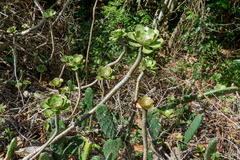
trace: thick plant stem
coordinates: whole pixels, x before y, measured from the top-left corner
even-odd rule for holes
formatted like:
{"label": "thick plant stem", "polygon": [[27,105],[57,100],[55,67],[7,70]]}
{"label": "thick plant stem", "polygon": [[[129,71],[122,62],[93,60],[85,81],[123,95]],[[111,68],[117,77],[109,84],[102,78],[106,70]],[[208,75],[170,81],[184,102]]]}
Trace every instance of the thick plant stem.
{"label": "thick plant stem", "polygon": [[78,73],[76,70],[75,74],[78,86],[78,96],[77,101],[71,116],[69,117],[72,117],[76,110],[79,104],[81,97],[81,86],[78,75]]}
{"label": "thick plant stem", "polygon": [[52,141],[56,136],[58,132],[58,123],[59,115],[55,113],[55,131],[54,133],[46,143],[38,149],[36,150],[38,151],[31,153],[33,154],[30,154],[27,156],[22,159],[24,160],[28,160],[28,159],[32,160],[36,158],[49,144],[51,144]]}
{"label": "thick plant stem", "polygon": [[139,85],[142,78],[144,74],[143,70],[138,77],[135,89],[134,100],[134,102],[137,102],[139,89]]}
{"label": "thick plant stem", "polygon": [[[131,67],[129,71],[121,81],[108,93],[100,103],[87,113],[82,116],[78,121],[71,125],[64,131],[59,134],[52,140],[50,144],[54,143],[55,142],[65,135],[69,132],[79,124],[87,118],[94,113],[99,105],[103,104],[109,99],[127,82],[134,71],[139,65],[142,59],[142,50],[140,49],[138,56],[132,67]],[[30,159],[28,158],[24,158],[24,160]],[[40,150],[38,149],[35,151],[37,152]],[[35,153],[34,151],[33,156]],[[26,156],[29,157],[29,156],[30,155]],[[40,148],[42,148],[41,146]]]}
{"label": "thick plant stem", "polygon": [[86,84],[87,86],[88,74],[88,69],[87,71],[88,66],[88,62],[90,50],[91,41],[93,28],[94,23],[95,19],[95,11],[97,4],[98,0],[96,0],[93,8],[93,16],[90,32],[89,41],[87,50],[86,61],[85,67],[86,79]]}
{"label": "thick plant stem", "polygon": [[143,109],[142,110],[142,129],[143,145],[143,160],[147,160],[148,156],[148,150],[147,135],[147,126],[146,128],[147,120],[147,110]]}
{"label": "thick plant stem", "polygon": [[202,94],[196,95],[188,95],[184,96],[181,98],[173,101],[167,104],[168,105],[161,106],[161,108],[172,108],[177,106],[177,105],[186,103],[196,100],[200,100],[205,98],[206,95],[209,98],[215,97],[228,94],[231,93],[233,93],[237,91],[240,91],[240,88],[236,87],[228,87],[223,89],[217,90],[213,90]]}

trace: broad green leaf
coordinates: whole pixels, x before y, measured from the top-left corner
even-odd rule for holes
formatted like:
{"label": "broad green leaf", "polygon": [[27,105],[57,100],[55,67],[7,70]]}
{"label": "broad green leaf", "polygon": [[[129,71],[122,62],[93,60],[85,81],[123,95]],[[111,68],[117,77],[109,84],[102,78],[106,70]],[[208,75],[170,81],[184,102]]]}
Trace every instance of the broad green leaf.
{"label": "broad green leaf", "polygon": [[62,62],[67,62],[68,60],[68,56],[63,56],[61,59]]}
{"label": "broad green leaf", "polygon": [[135,29],[137,31],[145,32],[143,31],[145,31],[145,27],[144,27],[141,25],[137,25]]}
{"label": "broad green leaf", "polygon": [[68,99],[64,106],[59,109],[62,111],[69,110],[69,108],[70,104],[71,104],[69,100]]}
{"label": "broad green leaf", "polygon": [[74,71],[75,71],[79,68],[77,66],[73,66],[71,69]]}
{"label": "broad green leaf", "polygon": [[153,107],[153,105],[154,101],[149,97],[142,97],[141,100],[140,98],[138,102],[139,104],[143,109],[147,110]]}
{"label": "broad green leaf", "polygon": [[41,107],[44,108],[50,108],[48,104],[47,106],[47,103],[45,101],[49,100],[47,99],[41,103]]}
{"label": "broad green leaf", "polygon": [[45,113],[47,117],[50,117],[54,116],[55,113],[51,110],[47,109],[48,110],[44,110],[44,114]]}
{"label": "broad green leaf", "polygon": [[27,84],[31,84],[31,82],[27,80],[24,80],[23,83],[24,84],[29,85]]}
{"label": "broad green leaf", "polygon": [[98,121],[102,130],[109,138],[113,139],[115,137],[115,133],[116,131],[115,126],[112,115],[110,111],[106,105],[99,105],[97,109],[96,108],[96,113]]}
{"label": "broad green leaf", "polygon": [[47,18],[54,16],[56,13],[56,11],[52,9],[47,9],[46,12],[43,13],[43,15]]}
{"label": "broad green leaf", "polygon": [[120,148],[122,144],[122,142],[120,138],[118,138],[114,140],[110,139],[104,144],[103,149],[104,156],[106,157],[106,160],[116,160],[118,157],[118,151]]}
{"label": "broad green leaf", "polygon": [[161,43],[158,43],[154,44],[148,46],[154,49],[160,48],[161,47]]}
{"label": "broad green leaf", "polygon": [[48,105],[52,108],[56,108],[62,105],[63,102],[62,97],[56,94],[52,94],[51,96],[50,94],[50,97],[48,101]]}
{"label": "broad green leaf", "polygon": [[60,87],[63,81],[63,79],[61,78],[55,78],[48,84],[52,86]]}
{"label": "broad green leaf", "polygon": [[47,69],[45,65],[39,65],[37,68],[38,73],[39,72],[43,72],[48,70]]}
{"label": "broad green leaf", "polygon": [[129,42],[130,45],[134,47],[141,47],[142,45],[138,43],[133,42]]}
{"label": "broad green leaf", "polygon": [[129,38],[135,41],[136,41],[136,39],[134,35],[135,33],[134,32],[130,32],[127,34]]}
{"label": "broad green leaf", "polygon": [[144,51],[142,52],[148,54],[153,52],[153,50],[148,49],[145,47],[144,46],[142,51]]}
{"label": "broad green leaf", "polygon": [[136,39],[137,42],[137,39],[141,36],[143,36],[141,35],[145,32],[137,31],[136,31],[134,35]]}
{"label": "broad green leaf", "polygon": [[148,29],[148,33],[147,31],[149,37],[152,39],[154,39],[155,34],[153,29]]}

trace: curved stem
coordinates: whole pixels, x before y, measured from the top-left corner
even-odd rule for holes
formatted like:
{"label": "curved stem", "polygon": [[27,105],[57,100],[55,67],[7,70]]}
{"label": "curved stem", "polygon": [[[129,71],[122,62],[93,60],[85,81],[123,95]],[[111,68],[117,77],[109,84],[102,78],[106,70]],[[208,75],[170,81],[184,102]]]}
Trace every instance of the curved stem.
{"label": "curved stem", "polygon": [[64,64],[62,68],[61,72],[59,76],[59,78],[61,78],[66,65]]}
{"label": "curved stem", "polygon": [[143,160],[147,160],[148,154],[148,150],[147,135],[147,128],[146,130],[147,126],[146,128],[147,118],[147,110],[143,109],[142,110],[142,130],[143,144]]}
{"label": "curved stem", "polygon": [[40,59],[39,59],[41,63],[46,63],[50,60],[51,60],[54,54],[55,50],[55,45],[53,32],[51,20],[50,19],[48,20],[50,28],[51,41],[52,45],[52,49],[51,54],[49,59],[45,61],[43,61]]}
{"label": "curved stem", "polygon": [[119,38],[120,42],[124,49],[124,50],[120,55],[116,61],[115,59],[115,61],[108,64],[107,66],[112,66],[119,62],[122,58],[123,56],[127,51],[126,46],[125,46],[123,41],[122,38]]}
{"label": "curved stem", "polygon": [[[132,67],[131,67],[129,71],[121,81],[108,93],[100,103],[87,113],[82,116],[78,121],[71,125],[64,131],[59,134],[52,140],[50,144],[55,142],[72,130],[74,128],[83,121],[95,112],[97,108],[100,104],[103,104],[115,94],[123,85],[127,82],[134,71],[139,65],[142,59],[142,49],[140,49],[139,52],[138,56]],[[40,151],[39,150],[38,148],[36,152]],[[23,160],[27,160],[26,158]]]}
{"label": "curved stem", "polygon": [[91,26],[90,33],[89,41],[87,50],[86,61],[85,67],[86,77],[86,83],[87,85],[88,73],[87,69],[88,67],[88,62],[89,54],[91,43],[92,34],[94,22],[95,20],[95,11],[98,0],[96,0],[93,8],[93,17]]}
{"label": "curved stem", "polygon": [[202,94],[196,95],[187,95],[182,97],[167,104],[168,105],[161,106],[161,109],[167,108],[171,108],[175,107],[180,104],[182,103],[182,104],[190,102],[196,100],[200,100],[205,98],[206,95],[207,97],[211,98],[215,96],[219,96],[227,94],[237,92],[235,91],[240,91],[240,88],[236,87],[228,87],[223,89],[210,91]]}
{"label": "curved stem", "polygon": [[49,145],[56,136],[58,132],[58,127],[59,129],[58,123],[59,115],[55,113],[55,131],[54,133],[46,143],[38,149],[37,148],[37,152],[32,152],[34,153],[30,154],[24,158],[22,159],[24,160],[28,160],[28,159],[32,160],[36,158],[45,148]]}
{"label": "curved stem", "polygon": [[104,80],[104,79],[100,81],[100,85],[102,89],[102,100],[104,98],[105,94]]}
{"label": "curved stem", "polygon": [[84,89],[90,87],[96,83],[97,83],[98,79],[96,79],[96,80],[89,84],[84,86],[81,86],[81,89]]}
{"label": "curved stem", "polygon": [[79,90],[78,88],[78,96],[77,101],[71,116],[69,117],[72,117],[76,110],[79,104],[81,97],[81,86],[78,75],[78,73],[76,70],[75,74],[78,86]]}
{"label": "curved stem", "polygon": [[141,80],[144,74],[143,70],[138,77],[135,90],[134,98],[134,102],[136,102],[138,98],[139,86]]}

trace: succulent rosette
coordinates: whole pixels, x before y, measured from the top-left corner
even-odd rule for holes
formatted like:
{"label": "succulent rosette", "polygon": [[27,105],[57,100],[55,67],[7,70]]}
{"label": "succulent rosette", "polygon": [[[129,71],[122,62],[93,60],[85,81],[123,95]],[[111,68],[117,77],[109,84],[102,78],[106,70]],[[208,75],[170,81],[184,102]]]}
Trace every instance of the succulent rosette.
{"label": "succulent rosette", "polygon": [[147,110],[151,109],[154,105],[153,106],[154,101],[149,97],[142,97],[138,102],[141,107],[146,110]]}
{"label": "succulent rosette", "polygon": [[76,54],[72,56],[63,56],[61,59],[61,61],[66,63],[73,71],[75,71],[80,68],[83,68],[84,67],[83,63],[84,65],[85,60],[84,60],[82,55],[81,54],[79,55],[80,54]]}
{"label": "succulent rosette", "polygon": [[129,44],[134,47],[143,47],[143,53],[144,53],[148,54],[153,52],[153,50],[161,47],[161,42],[162,44],[163,40],[162,38],[157,39],[159,34],[159,32],[158,30],[154,30],[147,27],[143,27],[142,25],[137,25],[134,32],[129,32],[128,35],[129,38],[135,42],[131,42],[130,40]]}
{"label": "succulent rosette", "polygon": [[106,79],[112,79],[115,77],[113,76],[112,75],[112,71],[111,67],[107,66],[103,67],[105,66],[100,66],[97,71],[97,76],[98,74],[97,79],[101,80]]}
{"label": "succulent rosette", "polygon": [[46,108],[46,110],[44,110],[44,112],[47,116],[52,117],[56,112],[56,114],[60,114],[64,111],[69,109],[70,103],[70,102],[65,95],[52,94],[51,96],[46,99],[41,103],[41,107],[44,108]]}

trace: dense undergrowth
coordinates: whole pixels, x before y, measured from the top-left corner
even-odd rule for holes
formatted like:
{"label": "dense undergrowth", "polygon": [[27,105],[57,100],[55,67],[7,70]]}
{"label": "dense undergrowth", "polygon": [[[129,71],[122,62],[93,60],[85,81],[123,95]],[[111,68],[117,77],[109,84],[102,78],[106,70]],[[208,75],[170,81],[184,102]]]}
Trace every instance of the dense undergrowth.
{"label": "dense undergrowth", "polygon": [[[240,159],[239,105],[240,65],[236,60],[240,58],[240,20],[240,2],[232,0],[213,1],[209,0],[195,1],[176,1],[177,5],[172,12],[166,12],[165,18],[158,22],[157,27],[152,25],[161,7],[160,2],[149,2],[117,0],[101,1],[94,7],[94,1],[71,1],[57,22],[56,20],[66,1],[60,0],[56,2],[49,2],[39,1],[40,8],[36,2],[0,2],[0,9],[0,139],[0,159],[4,157],[15,159],[21,159],[49,141],[48,147],[43,152],[38,159],[114,159],[144,159],[145,147],[145,136],[148,146],[147,159]],[[147,96],[155,102],[148,106],[146,121],[147,129],[145,134],[143,118],[144,112],[142,99]],[[49,140],[62,132],[70,127],[74,127],[53,143]],[[30,31],[26,34],[22,32],[39,24],[44,21],[39,27]],[[142,58],[141,64],[129,74],[140,57]],[[146,36],[141,26],[147,26],[147,40],[140,36]],[[112,62],[122,56],[121,60],[113,64]],[[91,44],[88,51],[90,34]],[[159,31],[159,36],[154,28]],[[143,58],[140,55],[143,50]],[[90,30],[93,23],[92,33]]]}

